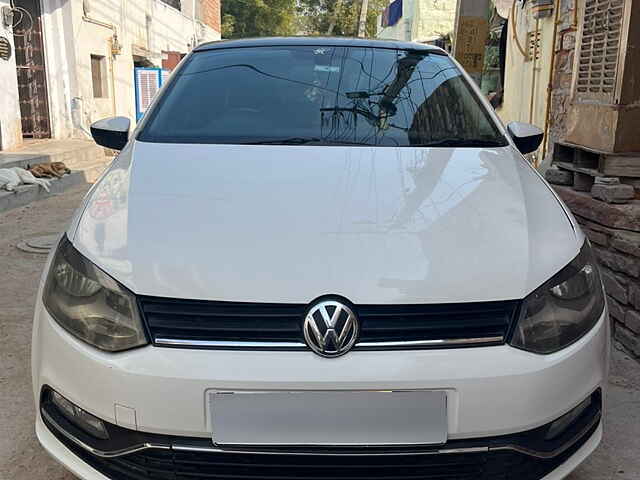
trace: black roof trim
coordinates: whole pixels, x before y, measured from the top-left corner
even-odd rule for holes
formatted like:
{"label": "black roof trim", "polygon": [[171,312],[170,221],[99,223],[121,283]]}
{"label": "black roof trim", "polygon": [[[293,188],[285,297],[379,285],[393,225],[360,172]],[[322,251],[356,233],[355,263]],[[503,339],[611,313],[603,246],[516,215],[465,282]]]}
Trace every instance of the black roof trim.
{"label": "black roof trim", "polygon": [[445,51],[438,47],[426,44],[388,40],[342,37],[301,36],[299,37],[265,37],[215,41],[201,44],[194,49],[194,52],[210,50],[232,48],[266,47],[273,46],[322,46],[345,47],[366,47],[421,51],[442,55],[448,55]]}

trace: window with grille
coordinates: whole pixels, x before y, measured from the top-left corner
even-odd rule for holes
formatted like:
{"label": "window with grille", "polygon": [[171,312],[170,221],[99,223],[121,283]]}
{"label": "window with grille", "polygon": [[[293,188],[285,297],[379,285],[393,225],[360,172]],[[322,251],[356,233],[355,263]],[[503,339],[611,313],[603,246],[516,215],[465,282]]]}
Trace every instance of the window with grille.
{"label": "window with grille", "polygon": [[576,92],[577,98],[613,101],[616,88],[616,77],[622,33],[625,4],[624,0],[586,0],[584,10],[580,47],[577,53],[579,57],[577,67]]}
{"label": "window with grille", "polygon": [[178,10],[181,10],[181,0],[160,0],[161,2],[166,4]]}

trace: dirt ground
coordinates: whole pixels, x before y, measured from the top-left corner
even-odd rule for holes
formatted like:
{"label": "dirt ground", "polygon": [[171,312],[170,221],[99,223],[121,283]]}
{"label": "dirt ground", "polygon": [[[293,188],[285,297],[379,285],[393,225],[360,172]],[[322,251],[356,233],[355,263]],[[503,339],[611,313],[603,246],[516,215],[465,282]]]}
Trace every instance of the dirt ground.
{"label": "dirt ground", "polygon": [[[36,235],[62,231],[85,192],[87,187],[80,187],[51,198],[0,215],[0,317],[0,480],[70,480],[74,478],[46,454],[36,440],[33,427],[34,409],[29,362],[32,314],[38,282],[45,259],[43,255],[23,253],[15,247],[20,240]],[[606,407],[607,415],[604,441],[595,454],[588,459],[569,479],[574,480],[640,480],[640,365],[620,351],[614,349],[611,375]]]}

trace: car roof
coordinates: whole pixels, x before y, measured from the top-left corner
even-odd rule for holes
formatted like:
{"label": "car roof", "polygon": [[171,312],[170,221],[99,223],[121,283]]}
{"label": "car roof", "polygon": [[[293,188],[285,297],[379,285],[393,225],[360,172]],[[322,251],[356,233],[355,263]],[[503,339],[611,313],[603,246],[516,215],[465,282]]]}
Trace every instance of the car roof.
{"label": "car roof", "polygon": [[389,40],[343,37],[299,36],[297,37],[265,37],[215,41],[204,43],[196,47],[194,51],[200,51],[233,48],[265,47],[272,46],[321,46],[344,47],[363,47],[382,48],[431,52],[436,54],[447,55],[445,51],[438,47],[431,45],[418,43]]}

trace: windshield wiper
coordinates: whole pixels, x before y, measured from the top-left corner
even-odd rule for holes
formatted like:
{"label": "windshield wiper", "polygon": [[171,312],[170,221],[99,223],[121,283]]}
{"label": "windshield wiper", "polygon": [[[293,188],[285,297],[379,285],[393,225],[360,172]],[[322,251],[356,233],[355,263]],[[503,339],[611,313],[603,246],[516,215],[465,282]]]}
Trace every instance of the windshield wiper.
{"label": "windshield wiper", "polygon": [[327,145],[346,145],[367,146],[378,146],[374,143],[371,143],[355,141],[342,140],[332,139],[324,139],[323,141],[322,139],[322,144]]}
{"label": "windshield wiper", "polygon": [[473,147],[480,148],[503,147],[507,145],[506,142],[502,142],[498,140],[474,139],[453,137],[449,138],[441,139],[428,142],[413,144],[412,142],[411,146],[420,147]]}
{"label": "windshield wiper", "polygon": [[242,145],[302,145],[306,144],[329,145],[355,145],[376,146],[369,143],[355,141],[332,139],[327,138],[323,139],[316,137],[290,137],[292,138],[262,140],[246,142]]}
{"label": "windshield wiper", "polygon": [[271,144],[276,145],[301,145],[309,143],[321,142],[322,140],[316,137],[290,137],[292,138],[273,139],[253,141],[242,143],[248,145],[267,145]]}

